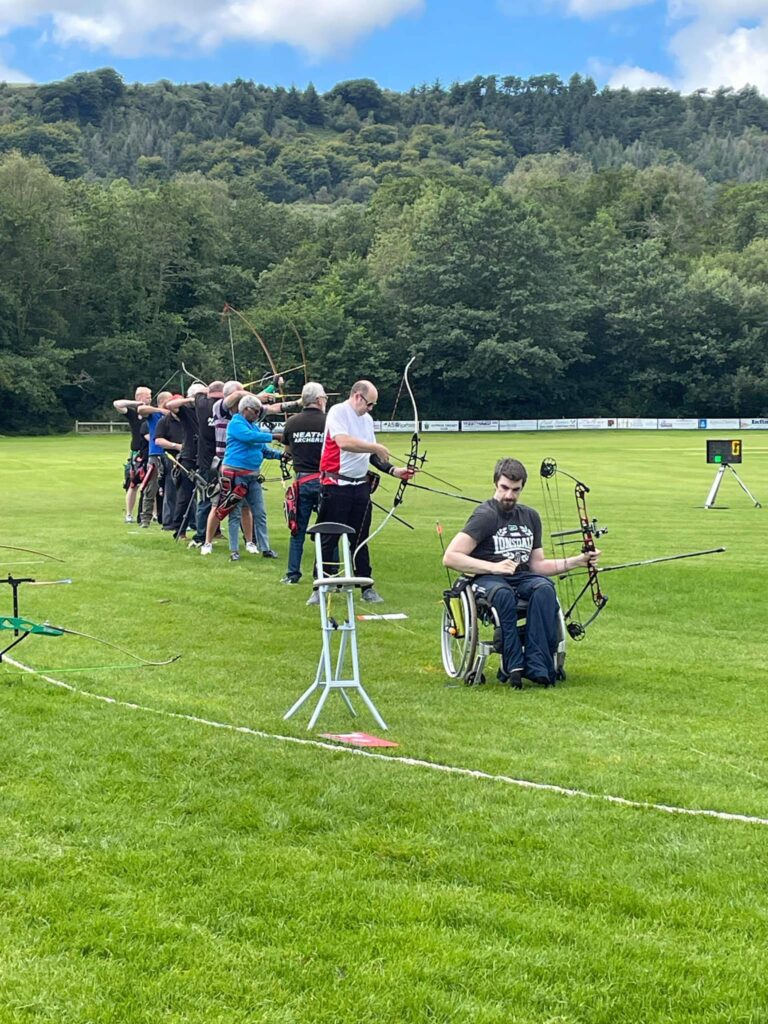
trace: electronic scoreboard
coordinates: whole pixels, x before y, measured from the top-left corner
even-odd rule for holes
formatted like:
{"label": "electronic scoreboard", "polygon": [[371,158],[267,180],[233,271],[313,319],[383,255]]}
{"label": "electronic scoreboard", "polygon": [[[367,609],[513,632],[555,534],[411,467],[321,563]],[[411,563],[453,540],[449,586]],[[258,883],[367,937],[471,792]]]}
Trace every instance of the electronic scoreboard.
{"label": "electronic scoreboard", "polygon": [[742,443],[741,439],[719,440],[707,439],[706,444],[707,463],[721,465],[742,464]]}

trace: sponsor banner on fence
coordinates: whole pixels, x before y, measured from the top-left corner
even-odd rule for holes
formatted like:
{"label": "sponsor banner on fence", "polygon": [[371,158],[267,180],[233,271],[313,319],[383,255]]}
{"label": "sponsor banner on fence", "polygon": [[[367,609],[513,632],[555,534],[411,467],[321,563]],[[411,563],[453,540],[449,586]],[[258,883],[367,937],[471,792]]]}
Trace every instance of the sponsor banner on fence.
{"label": "sponsor banner on fence", "polygon": [[659,426],[659,421],[655,418],[618,418],[618,429],[657,430]]}
{"label": "sponsor banner on fence", "polygon": [[577,420],[578,429],[601,429],[616,428],[619,421],[615,418],[581,418]]}
{"label": "sponsor banner on fence", "polygon": [[497,432],[499,429],[499,420],[461,420],[461,432],[483,432],[490,431]]}
{"label": "sponsor banner on fence", "polygon": [[422,422],[422,430],[426,432],[459,432],[461,423],[457,420],[428,420]]}
{"label": "sponsor banner on fence", "polygon": [[378,427],[381,432],[413,433],[414,429],[414,420],[408,421],[382,421]]}
{"label": "sponsor banner on fence", "polygon": [[745,429],[768,429],[768,418],[742,418],[740,421],[740,428]]}
{"label": "sponsor banner on fence", "polygon": [[538,428],[538,420],[533,419],[527,420],[499,420],[499,431],[536,431]]}
{"label": "sponsor banner on fence", "polygon": [[658,423],[658,429],[662,430],[669,429],[676,429],[695,430],[699,428],[699,423],[698,419],[690,418],[659,418]]}
{"label": "sponsor banner on fence", "polygon": [[578,428],[578,419],[540,419],[538,422],[538,430],[565,430]]}
{"label": "sponsor banner on fence", "polygon": [[707,430],[717,429],[740,429],[741,422],[739,418],[699,418],[699,429]]}

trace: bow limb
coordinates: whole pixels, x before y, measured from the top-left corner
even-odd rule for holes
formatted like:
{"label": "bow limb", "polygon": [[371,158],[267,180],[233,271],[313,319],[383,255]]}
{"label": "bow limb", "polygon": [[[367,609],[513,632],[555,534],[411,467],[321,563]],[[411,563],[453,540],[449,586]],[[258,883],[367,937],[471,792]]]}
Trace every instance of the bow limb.
{"label": "bow limb", "polygon": [[178,660],[182,655],[177,655],[165,660],[157,661],[146,659],[118,645],[99,637],[79,631],[47,623],[43,623],[47,627],[61,633],[88,639],[116,650],[142,664],[148,666],[164,666],[172,663]]}
{"label": "bow limb", "polygon": [[296,338],[299,345],[300,352],[303,362],[304,382],[307,383],[309,379],[308,374],[308,370],[305,347],[301,336],[293,321],[289,319],[289,324]]}
{"label": "bow limb", "polygon": [[[406,364],[401,385],[405,384],[411,401],[414,418],[414,428],[411,438],[411,448],[405,468],[411,476],[416,470],[418,462],[424,462],[424,456],[419,453],[419,421],[418,410],[414,394],[409,379],[409,370],[416,358],[414,355]],[[352,556],[353,563],[359,551],[373,540],[384,528],[389,520],[394,517],[398,507],[402,502],[408,481],[408,477],[401,477],[390,508],[386,515],[375,531],[357,545]]]}
{"label": "bow limb", "polygon": [[64,559],[49,554],[38,550],[15,546],[10,545],[0,544],[0,549],[18,551],[39,555],[57,562],[64,563]]}
{"label": "bow limb", "polygon": [[186,367],[184,362],[182,360],[181,365],[182,371],[189,377],[190,377],[193,383],[200,383],[207,387],[210,386],[201,377],[190,372]]}
{"label": "bow limb", "polygon": [[233,314],[237,316],[246,326],[257,339],[270,365],[273,375],[277,378],[280,374],[269,350],[264,340],[256,328],[244,314],[226,302],[223,311],[224,315]]}

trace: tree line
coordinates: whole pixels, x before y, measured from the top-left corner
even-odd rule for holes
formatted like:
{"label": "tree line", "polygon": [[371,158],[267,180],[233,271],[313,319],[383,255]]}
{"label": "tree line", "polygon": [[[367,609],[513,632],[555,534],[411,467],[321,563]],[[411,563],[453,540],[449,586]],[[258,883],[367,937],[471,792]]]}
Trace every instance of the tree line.
{"label": "tree line", "polygon": [[[236,83],[230,86],[126,86],[115,73],[104,70],[41,87],[0,87],[0,433],[57,430],[107,414],[110,401],[142,382],[157,388],[183,364],[206,380],[232,373],[253,380],[269,370],[258,341],[238,318],[221,316],[225,303],[243,311],[265,339],[279,370],[300,365],[304,348],[310,375],[337,391],[364,375],[380,384],[382,416],[391,413],[404,364],[412,353],[421,414],[426,417],[764,414],[768,400],[768,185],[755,158],[723,174],[670,155],[687,133],[688,145],[722,154],[741,141],[753,156],[764,149],[766,101],[752,90],[685,97],[663,91],[596,90],[587,79],[497,79],[391,95],[368,80],[341,84],[325,95]],[[576,123],[580,97],[582,134],[522,151],[547,122]],[[329,178],[329,154],[345,148],[350,162]],[[592,119],[615,103],[623,115],[598,127]],[[256,169],[238,157],[237,139],[261,161]],[[194,150],[202,166],[179,159],[185,144]],[[589,131],[596,141],[589,151],[575,141]],[[288,389],[298,391],[304,377],[292,370]],[[256,171],[282,183],[273,194]],[[306,192],[285,195],[304,175]],[[515,112],[516,135],[504,123]]]}

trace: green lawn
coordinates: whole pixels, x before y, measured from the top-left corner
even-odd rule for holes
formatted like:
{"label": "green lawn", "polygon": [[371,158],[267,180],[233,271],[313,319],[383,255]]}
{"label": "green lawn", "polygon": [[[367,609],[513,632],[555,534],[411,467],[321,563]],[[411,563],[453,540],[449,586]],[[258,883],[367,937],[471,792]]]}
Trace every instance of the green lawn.
{"label": "green lawn", "polygon": [[[543,509],[537,466],[546,455],[590,484],[589,511],[606,525],[603,564],[725,545],[726,554],[607,574],[601,580],[610,602],[582,643],[568,648],[568,682],[552,690],[447,686],[439,655],[440,595],[445,583],[435,522],[451,537],[472,506],[421,492],[408,492],[401,510],[415,532],[390,522],[372,544],[374,574],[387,611],[405,611],[408,621],[359,624],[363,679],[400,745],[385,762],[130,708],[127,703],[268,733],[306,737],[307,712],[285,724],[282,715],[314,677],[320,642],[317,609],[304,607],[310,587],[279,587],[287,550],[279,481],[268,490],[271,537],[281,562],[250,558],[231,565],[220,543],[209,560],[175,546],[169,535],[123,524],[120,482],[126,437],[0,438],[0,542],[45,550],[66,560],[64,566],[0,548],[0,574],[74,578],[73,586],[21,588],[21,613],[102,636],[150,657],[183,656],[168,668],[128,668],[125,656],[76,637],[30,637],[11,654],[80,690],[124,703],[99,702],[6,665],[0,667],[0,844],[0,1022],[223,1022],[637,1022],[768,1021],[768,828],[757,824],[672,815],[436,771],[395,761],[402,756],[644,802],[768,817],[765,674],[766,517],[727,477],[720,494],[727,511],[701,509],[715,472],[704,460],[703,433],[596,432],[523,435],[424,436],[430,469],[484,499],[496,457],[519,456],[532,472],[525,500]],[[746,432],[742,477],[768,506],[768,438]],[[375,728],[365,714],[351,721],[340,699],[330,699],[314,733]],[[567,526],[573,519],[568,481],[558,485]],[[407,438],[381,436],[397,457],[408,449]],[[0,589],[0,615],[11,612],[10,587]]]}

